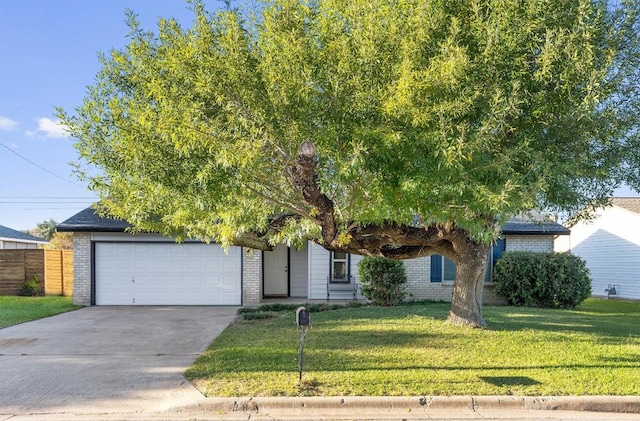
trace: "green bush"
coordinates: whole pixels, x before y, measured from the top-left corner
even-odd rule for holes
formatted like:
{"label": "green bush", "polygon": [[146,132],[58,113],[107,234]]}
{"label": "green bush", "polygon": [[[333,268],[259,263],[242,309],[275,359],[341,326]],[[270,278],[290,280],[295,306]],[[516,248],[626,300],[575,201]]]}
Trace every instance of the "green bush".
{"label": "green bush", "polygon": [[585,262],[577,256],[565,253],[506,252],[497,262],[494,271],[495,290],[498,295],[506,299],[507,303],[514,306],[534,306],[544,308],[566,308],[575,307],[591,295],[591,279]]}
{"label": "green bush", "polygon": [[34,274],[27,282],[23,285],[18,294],[20,296],[44,296],[44,288],[39,282],[37,275]]}
{"label": "green bush", "polygon": [[367,299],[371,300],[376,304],[387,306],[394,305],[402,301],[407,295],[404,286],[407,281],[403,263],[399,261],[378,257],[364,257],[358,265],[358,273],[361,286],[361,292]]}

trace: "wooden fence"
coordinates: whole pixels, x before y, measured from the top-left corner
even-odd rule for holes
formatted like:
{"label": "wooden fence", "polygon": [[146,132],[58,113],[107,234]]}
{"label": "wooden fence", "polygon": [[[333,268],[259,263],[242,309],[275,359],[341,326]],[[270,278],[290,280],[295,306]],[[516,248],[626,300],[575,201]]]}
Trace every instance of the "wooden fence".
{"label": "wooden fence", "polygon": [[0,295],[17,295],[24,283],[35,275],[44,286],[46,295],[56,295],[73,296],[73,252],[65,250],[22,249],[20,250],[0,250]]}

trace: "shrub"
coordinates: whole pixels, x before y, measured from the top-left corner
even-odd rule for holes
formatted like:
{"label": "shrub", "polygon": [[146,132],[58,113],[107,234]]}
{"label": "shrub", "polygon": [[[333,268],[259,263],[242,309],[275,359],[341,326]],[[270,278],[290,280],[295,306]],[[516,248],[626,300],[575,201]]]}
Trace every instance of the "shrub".
{"label": "shrub", "polygon": [[368,299],[373,301],[376,304],[387,306],[396,304],[402,301],[407,295],[404,286],[407,281],[403,263],[399,261],[378,257],[364,257],[358,265],[358,273],[360,280],[362,294]]}
{"label": "shrub", "polygon": [[591,281],[585,261],[574,254],[562,253],[507,252],[497,261],[494,272],[495,290],[498,295],[506,299],[508,305],[521,306],[533,306],[545,308],[564,308],[575,307],[591,295]]}
{"label": "shrub", "polygon": [[259,311],[254,309],[254,311],[244,312],[240,316],[245,320],[261,320],[270,319],[278,317],[278,314],[274,312],[270,311]]}
{"label": "shrub", "polygon": [[336,310],[347,308],[358,308],[364,306],[365,304],[353,302],[345,304],[314,303],[296,304],[288,304],[282,303],[264,304],[257,307],[243,307],[238,309],[237,314],[246,320],[262,319],[276,317],[276,313],[281,312],[295,312],[301,306],[303,306],[312,313]]}
{"label": "shrub", "polygon": [[21,288],[18,294],[20,296],[44,296],[44,288],[39,282],[37,275],[33,274],[29,279]]}

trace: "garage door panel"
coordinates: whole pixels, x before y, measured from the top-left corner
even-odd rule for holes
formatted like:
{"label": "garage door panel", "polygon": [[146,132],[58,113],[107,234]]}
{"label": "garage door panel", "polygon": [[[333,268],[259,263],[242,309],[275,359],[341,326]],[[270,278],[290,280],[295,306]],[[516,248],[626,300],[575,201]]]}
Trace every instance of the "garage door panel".
{"label": "garage door panel", "polygon": [[226,255],[219,245],[194,243],[175,244],[171,243],[96,243],[95,263],[96,273],[96,304],[101,305],[241,305],[241,279],[240,248],[231,248]]}

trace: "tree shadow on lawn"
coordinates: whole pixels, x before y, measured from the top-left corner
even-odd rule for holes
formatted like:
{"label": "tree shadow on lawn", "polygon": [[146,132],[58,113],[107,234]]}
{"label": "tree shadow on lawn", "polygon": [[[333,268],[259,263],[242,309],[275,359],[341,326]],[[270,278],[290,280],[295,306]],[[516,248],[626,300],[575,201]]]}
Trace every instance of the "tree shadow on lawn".
{"label": "tree shadow on lawn", "polygon": [[501,387],[508,386],[533,386],[542,384],[542,383],[529,377],[523,376],[478,376],[478,378],[482,380],[495,386]]}

